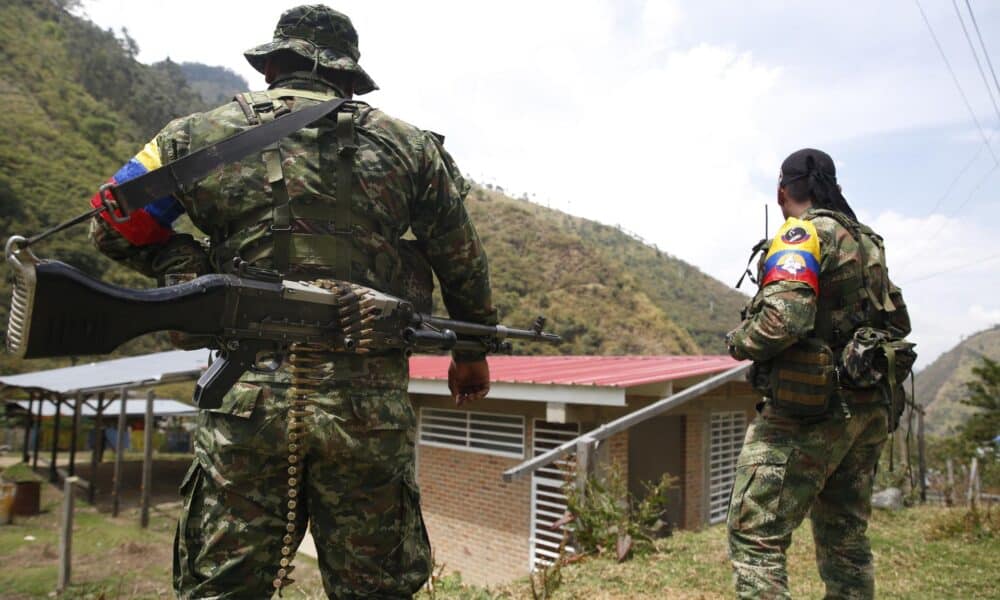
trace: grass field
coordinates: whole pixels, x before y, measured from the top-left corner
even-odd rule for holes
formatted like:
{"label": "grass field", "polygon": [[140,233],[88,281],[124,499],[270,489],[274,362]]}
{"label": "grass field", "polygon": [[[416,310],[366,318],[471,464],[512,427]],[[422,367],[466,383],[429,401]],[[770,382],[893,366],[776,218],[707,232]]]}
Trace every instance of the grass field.
{"label": "grass field", "polygon": [[[991,527],[972,529],[963,521],[965,510],[924,507],[893,513],[877,512],[870,528],[876,557],[879,598],[962,599],[1000,598],[1000,516],[994,507]],[[105,600],[132,598],[171,598],[171,552],[176,504],[154,511],[150,529],[140,530],[135,510],[113,519],[78,501],[74,531],[73,585],[62,598]],[[551,598],[645,598],[716,599],[730,596],[730,572],[726,555],[724,529],[718,526],[695,532],[681,532],[658,543],[657,552],[622,563],[592,557],[562,569],[562,582]],[[43,515],[19,519],[14,525],[0,526],[0,598],[15,600],[49,597],[56,584],[59,492],[51,486],[43,485]],[[812,540],[807,526],[797,533],[789,559],[794,598],[819,598],[823,587],[814,569]],[[421,593],[420,600],[478,600],[533,597],[526,579],[492,590],[463,585],[454,577],[445,577],[433,594]],[[286,598],[323,599],[315,560],[299,555],[294,577],[299,582],[284,594]]]}
{"label": "grass field", "polygon": [[[894,513],[876,512],[870,529],[876,561],[878,597],[916,599],[975,599],[1000,598],[1000,517],[997,506],[992,513],[992,529],[981,530],[978,535],[970,534],[964,522],[965,509],[922,507]],[[732,594],[730,569],[727,557],[724,526],[716,526],[697,532],[681,532],[659,543],[657,552],[618,564],[612,560],[588,559],[561,569],[562,583],[551,597],[557,599],[591,598],[595,599],[654,598],[703,599],[730,598]],[[821,598],[823,587],[815,568],[811,533],[807,524],[796,532],[789,559],[792,598]],[[447,581],[435,596],[440,599],[532,598],[531,589],[525,580],[503,588],[487,590],[459,586]]]}

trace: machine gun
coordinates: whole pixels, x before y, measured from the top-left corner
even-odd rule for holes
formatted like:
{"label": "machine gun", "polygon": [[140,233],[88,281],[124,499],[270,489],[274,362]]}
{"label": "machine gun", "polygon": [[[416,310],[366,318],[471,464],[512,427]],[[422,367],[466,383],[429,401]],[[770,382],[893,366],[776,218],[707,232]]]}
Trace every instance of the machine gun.
{"label": "machine gun", "polygon": [[10,237],[5,251],[15,279],[7,337],[7,350],[23,359],[107,353],[136,336],[157,331],[175,331],[195,336],[208,336],[219,356],[197,382],[194,399],[200,409],[220,407],[223,396],[248,368],[276,369],[290,344],[318,344],[340,353],[363,353],[395,349],[404,351],[457,350],[511,353],[511,339],[556,343],[562,338],[544,331],[545,319],[539,316],[530,329],[517,329],[459,321],[417,312],[411,302],[361,285],[335,280],[301,282],[284,280],[275,272],[239,263],[234,274],[209,274],[185,283],[147,290],[135,290],[101,282],[60,261],[38,259],[20,236]]}

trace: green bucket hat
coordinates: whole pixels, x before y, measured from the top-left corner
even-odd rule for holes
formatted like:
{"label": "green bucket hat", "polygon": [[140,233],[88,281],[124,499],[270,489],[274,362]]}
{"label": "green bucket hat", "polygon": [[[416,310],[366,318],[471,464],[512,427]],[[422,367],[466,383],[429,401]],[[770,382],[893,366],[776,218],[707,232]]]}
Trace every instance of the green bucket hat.
{"label": "green bucket hat", "polygon": [[279,51],[290,51],[315,62],[319,66],[334,70],[351,72],[356,75],[355,93],[359,95],[378,89],[374,81],[359,65],[358,35],[348,16],[323,5],[304,5],[290,9],[282,14],[275,29],[272,41],[246,51],[244,55],[250,64],[262,74],[267,57]]}

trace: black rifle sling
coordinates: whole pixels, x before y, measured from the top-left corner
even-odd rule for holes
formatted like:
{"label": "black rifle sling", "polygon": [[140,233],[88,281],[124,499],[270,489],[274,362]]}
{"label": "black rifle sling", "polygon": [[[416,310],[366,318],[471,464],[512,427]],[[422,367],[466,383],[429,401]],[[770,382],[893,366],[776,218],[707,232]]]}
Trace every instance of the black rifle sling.
{"label": "black rifle sling", "polygon": [[348,101],[342,98],[334,98],[290,113],[244,131],[187,155],[150,172],[109,189],[124,214],[140,209],[156,199],[170,195],[202,179],[219,167],[238,161],[267,147],[335,111]]}

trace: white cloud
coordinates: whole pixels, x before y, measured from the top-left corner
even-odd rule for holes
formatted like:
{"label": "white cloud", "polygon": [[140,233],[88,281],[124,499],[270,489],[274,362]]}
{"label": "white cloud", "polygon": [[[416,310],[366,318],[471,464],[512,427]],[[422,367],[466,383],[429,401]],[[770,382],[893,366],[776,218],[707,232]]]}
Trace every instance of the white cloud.
{"label": "white cloud", "polygon": [[1000,280],[1000,260],[984,261],[990,255],[989,244],[1000,253],[1000,248],[987,224],[974,221],[966,217],[947,217],[937,214],[921,218],[907,217],[893,211],[886,211],[871,219],[861,215],[885,240],[891,277],[903,290],[913,324],[912,340],[918,343],[919,366],[924,366],[935,357],[955,345],[965,336],[1000,322],[1000,300],[997,295],[997,285]]}
{"label": "white cloud", "polygon": [[990,308],[985,307],[979,304],[975,304],[970,307],[968,313],[971,318],[982,324],[983,329],[1000,324],[1000,304]]}
{"label": "white cloud", "polygon": [[[750,6],[653,0],[623,4],[612,0],[396,3],[344,0],[337,7],[351,16],[360,33],[363,65],[384,89],[364,98],[392,114],[448,135],[448,146],[464,170],[479,181],[493,181],[575,214],[626,227],[729,284],[738,276],[749,249],[763,233],[761,204],[770,204],[772,232],[781,219],[774,201],[774,183],[781,159],[791,150],[915,127],[941,126],[968,118],[947,76],[929,43],[917,13],[897,16],[898,9],[873,3],[855,6],[849,19],[840,9],[803,8],[795,3],[769,1]],[[230,66],[259,88],[263,81],[241,57],[242,50],[268,40],[279,12],[298,3],[290,0],[253,12],[236,3],[178,0],[162,6],[116,0],[87,1],[86,10],[102,27],[126,25],[142,47],[141,60],[190,60]],[[937,215],[919,220],[896,211],[879,214],[871,223],[886,236],[892,273],[903,282],[974,260],[977,247],[968,238],[971,226],[984,241],[996,237],[987,225]],[[913,284],[907,290],[924,359],[943,350],[984,321],[965,306],[998,296],[996,263]],[[825,49],[819,54],[800,36],[795,47],[783,48],[783,24],[803,19]],[[750,38],[729,32],[759,31],[751,46],[727,41]],[[924,240],[939,229],[938,243],[926,250]],[[866,23],[880,22],[877,44]],[[845,173],[853,170],[851,160],[837,158]]]}

